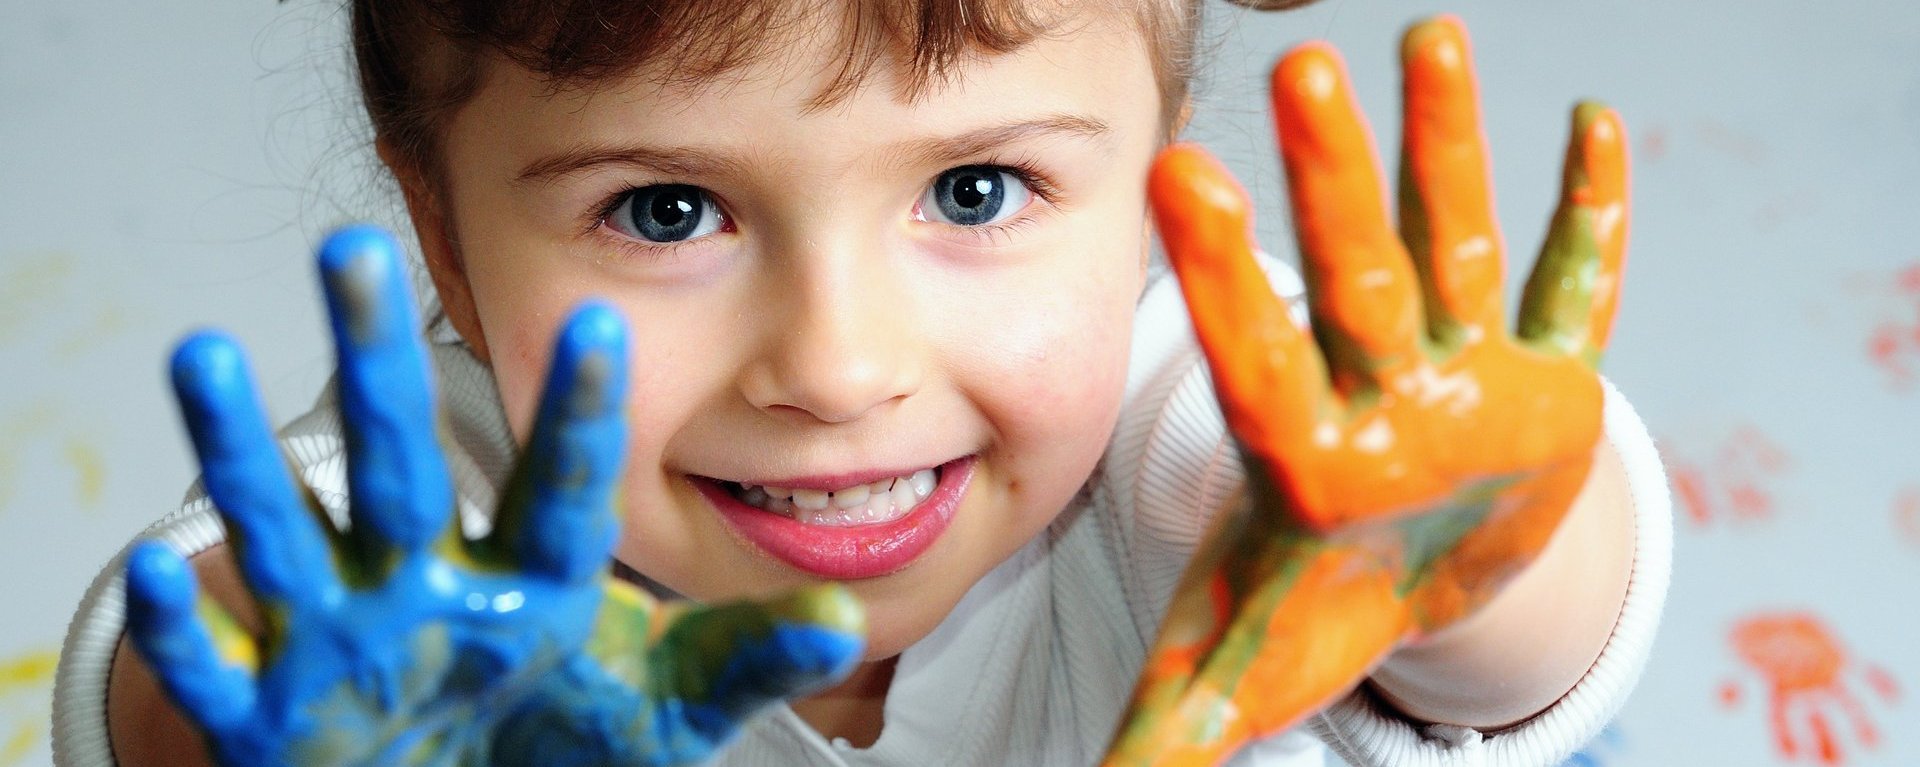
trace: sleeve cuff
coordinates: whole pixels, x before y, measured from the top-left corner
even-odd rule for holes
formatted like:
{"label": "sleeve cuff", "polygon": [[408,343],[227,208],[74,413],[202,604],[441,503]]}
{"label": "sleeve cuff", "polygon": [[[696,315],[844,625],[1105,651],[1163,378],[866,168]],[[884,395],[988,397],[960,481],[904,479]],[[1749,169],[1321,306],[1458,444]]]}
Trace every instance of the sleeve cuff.
{"label": "sleeve cuff", "polygon": [[107,727],[107,691],[111,670],[125,625],[125,558],[134,545],[144,540],[162,541],[183,557],[190,557],[224,540],[224,530],[209,501],[198,497],[152,526],[114,556],[88,588],[71,623],[60,654],[54,692],[52,732],[54,764],[63,767],[87,767],[116,765]]}
{"label": "sleeve cuff", "polygon": [[1308,721],[1308,727],[1343,758],[1357,765],[1390,765],[1398,767],[1493,765],[1507,767],[1559,765],[1600,732],[1625,704],[1643,669],[1656,634],[1670,580],[1673,537],[1671,500],[1664,471],[1646,427],[1616,388],[1603,379],[1605,392],[1604,429],[1624,464],[1636,515],[1634,564],[1622,610],[1604,649],[1583,678],[1555,704],[1527,721],[1506,729],[1485,733],[1461,726],[1417,724],[1406,719],[1363,687]]}

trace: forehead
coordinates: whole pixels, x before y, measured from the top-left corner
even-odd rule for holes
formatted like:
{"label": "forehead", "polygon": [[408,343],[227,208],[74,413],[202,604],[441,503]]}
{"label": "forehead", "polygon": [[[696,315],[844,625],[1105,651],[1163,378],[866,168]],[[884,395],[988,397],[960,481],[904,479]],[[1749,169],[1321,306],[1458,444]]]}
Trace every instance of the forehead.
{"label": "forehead", "polygon": [[916,90],[910,86],[911,74],[884,60],[844,96],[824,103],[819,97],[843,77],[847,59],[844,45],[832,35],[805,34],[800,26],[741,66],[691,82],[663,69],[671,62],[647,64],[586,87],[555,87],[550,80],[501,58],[487,62],[479,90],[447,123],[447,150],[478,143],[523,159],[573,147],[644,142],[731,150],[762,157],[838,155],[850,161],[885,145],[920,136],[938,136],[994,124],[1065,117],[1088,119],[1108,126],[1123,137],[1154,132],[1159,103],[1149,45],[1126,13],[1084,13],[1056,24],[1050,32],[1004,53],[969,52],[947,74]]}

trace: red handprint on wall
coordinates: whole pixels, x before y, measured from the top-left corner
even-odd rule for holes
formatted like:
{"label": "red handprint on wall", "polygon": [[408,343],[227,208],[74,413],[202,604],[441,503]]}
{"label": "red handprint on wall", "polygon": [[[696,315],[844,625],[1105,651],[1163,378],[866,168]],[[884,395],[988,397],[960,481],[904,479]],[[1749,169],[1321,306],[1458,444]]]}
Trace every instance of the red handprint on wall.
{"label": "red handprint on wall", "polygon": [[[1844,765],[1850,746],[1842,746],[1843,732],[1836,732],[1836,723],[1847,724],[1859,749],[1872,750],[1879,746],[1880,733],[1860,699],[1853,693],[1847,678],[1857,675],[1884,702],[1891,703],[1898,698],[1898,686],[1890,674],[1875,665],[1857,669],[1834,634],[1816,617],[1803,611],[1753,615],[1735,624],[1728,637],[1737,657],[1759,676],[1766,693],[1769,721],[1780,755],[1791,761],[1809,760],[1825,765]],[[1742,697],[1740,683],[1729,681],[1722,686],[1721,699],[1730,708],[1738,706]]]}
{"label": "red handprint on wall", "polygon": [[1869,335],[1867,349],[1870,360],[1886,374],[1889,385],[1896,390],[1903,391],[1911,390],[1916,381],[1920,381],[1920,263],[1907,267],[1897,272],[1891,284],[1900,307],[1898,315],[1892,318],[1877,321]]}
{"label": "red handprint on wall", "polygon": [[1902,489],[1893,504],[1893,522],[1896,531],[1905,543],[1920,548],[1920,487],[1909,486]]}
{"label": "red handprint on wall", "polygon": [[1742,425],[1733,431],[1705,461],[1698,461],[1673,451],[1670,444],[1662,447],[1663,459],[1667,465],[1672,488],[1688,518],[1702,527],[1717,519],[1730,519],[1740,522],[1763,520],[1773,516],[1776,506],[1771,486],[1773,479],[1790,468],[1791,460],[1782,447],[1752,425]]}

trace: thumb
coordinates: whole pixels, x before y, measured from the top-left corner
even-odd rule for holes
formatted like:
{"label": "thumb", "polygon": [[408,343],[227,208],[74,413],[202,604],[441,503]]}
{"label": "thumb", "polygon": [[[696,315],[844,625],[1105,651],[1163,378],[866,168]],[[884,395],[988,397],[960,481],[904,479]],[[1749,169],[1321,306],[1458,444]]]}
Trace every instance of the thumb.
{"label": "thumb", "polygon": [[844,678],[861,658],[865,647],[866,620],[863,606],[842,586],[830,584],[798,590],[766,602],[739,602],[710,607],[694,607],[668,619],[668,627],[652,652],[663,675],[656,690],[662,699],[676,698],[690,725],[716,741],[723,740],[758,710],[774,702],[816,691]]}

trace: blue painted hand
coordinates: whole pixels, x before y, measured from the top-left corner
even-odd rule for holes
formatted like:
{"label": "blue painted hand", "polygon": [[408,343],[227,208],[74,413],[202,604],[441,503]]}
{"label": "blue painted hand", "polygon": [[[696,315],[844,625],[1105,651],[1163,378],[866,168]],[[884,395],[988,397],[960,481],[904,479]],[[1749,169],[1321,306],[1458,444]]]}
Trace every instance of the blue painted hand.
{"label": "blue painted hand", "polygon": [[197,588],[185,561],[160,542],[137,546],[128,562],[129,629],[135,647],[223,765],[564,764],[666,765],[701,761],[723,745],[752,713],[770,702],[824,685],[848,672],[863,650],[864,613],[852,596],[835,585],[806,590],[773,601],[704,607],[662,604],[606,574],[616,523],[613,500],[625,437],[626,332],[616,311],[593,302],[576,311],[561,329],[534,431],[486,538],[468,541],[458,530],[450,471],[436,440],[434,404],[416,321],[392,237],[376,228],[354,227],[337,232],[321,246],[319,261],[337,344],[351,498],[350,527],[338,530],[291,475],[267,424],[238,345],[218,333],[196,334],[177,347],[172,376],[210,496],[222,514],[242,576],[266,617],[265,636],[254,638]]}

